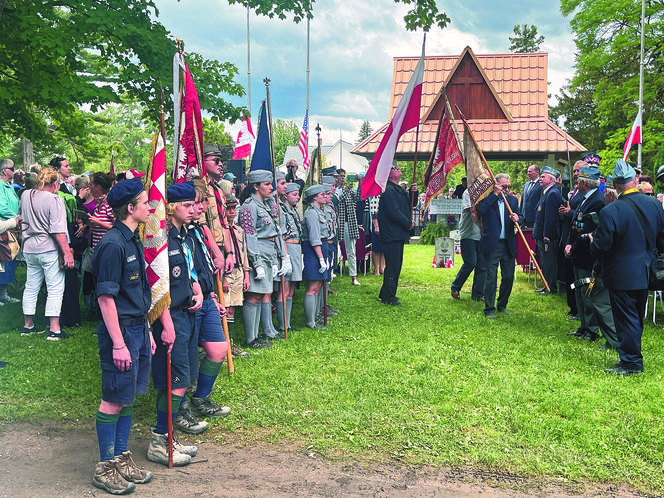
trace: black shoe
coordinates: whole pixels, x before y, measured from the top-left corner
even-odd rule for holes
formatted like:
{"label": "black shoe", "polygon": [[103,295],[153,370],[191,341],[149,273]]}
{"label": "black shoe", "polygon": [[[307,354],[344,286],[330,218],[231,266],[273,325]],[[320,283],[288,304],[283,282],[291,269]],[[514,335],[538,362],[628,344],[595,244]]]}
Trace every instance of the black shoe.
{"label": "black shoe", "polygon": [[497,309],[497,312],[500,313],[507,315],[511,315],[512,313],[511,311],[505,308],[501,309]]}
{"label": "black shoe", "polygon": [[568,322],[580,321],[580,317],[578,316],[569,316],[567,319]]}
{"label": "black shoe", "polygon": [[395,299],[396,300],[388,301],[380,301],[384,304],[392,306],[402,306],[402,303]]}
{"label": "black shoe", "polygon": [[628,376],[630,375],[643,373],[643,371],[641,370],[629,370],[621,366],[617,366],[619,367],[610,368],[605,370],[605,373],[609,373],[621,376]]}
{"label": "black shoe", "polygon": [[485,312],[484,314],[487,319],[496,319],[496,317],[495,312],[491,311],[489,312]]}
{"label": "black shoe", "polygon": [[604,345],[599,347],[598,349],[601,351],[606,351],[613,350],[615,351],[616,349],[608,344],[604,344]]}
{"label": "black shoe", "polygon": [[535,289],[535,292],[540,293],[546,290],[546,287],[542,287]]}
{"label": "black shoe", "polygon": [[586,331],[586,330],[582,328],[578,328],[578,329],[572,332],[568,332],[567,335],[578,337],[580,337],[584,335]]}
{"label": "black shoe", "polygon": [[256,339],[250,343],[245,345],[245,348],[252,349],[267,349],[273,346],[272,345],[272,344],[266,341],[264,342],[259,339]]}
{"label": "black shoe", "polygon": [[584,334],[578,337],[579,339],[584,340],[591,342],[593,342],[599,339],[599,334],[588,331],[587,330]]}

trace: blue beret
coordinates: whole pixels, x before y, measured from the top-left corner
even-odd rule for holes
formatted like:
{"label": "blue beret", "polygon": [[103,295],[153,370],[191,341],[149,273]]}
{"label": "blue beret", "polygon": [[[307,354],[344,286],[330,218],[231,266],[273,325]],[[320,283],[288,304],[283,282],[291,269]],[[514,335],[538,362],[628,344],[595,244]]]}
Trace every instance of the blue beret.
{"label": "blue beret", "polygon": [[167,189],[167,201],[170,203],[182,202],[187,201],[191,201],[195,200],[196,196],[196,191],[192,183],[188,182],[181,183],[177,183],[170,185]]}
{"label": "blue beret", "polygon": [[628,164],[622,159],[617,159],[615,167],[613,171],[613,184],[625,184],[633,180],[636,176],[636,171]]}
{"label": "blue beret", "polygon": [[247,177],[247,182],[250,184],[265,182],[273,182],[273,177],[272,172],[268,170],[256,169],[258,170],[253,170],[248,172]]}
{"label": "blue beret", "polygon": [[578,178],[582,179],[599,180],[600,176],[600,171],[597,167],[584,166],[579,169],[579,173]]}
{"label": "blue beret", "polygon": [[542,174],[546,173],[552,176],[556,179],[560,178],[560,173],[556,170],[555,169],[548,166],[544,166],[542,169]]}
{"label": "blue beret", "polygon": [[106,199],[110,207],[114,209],[124,206],[137,197],[144,189],[144,185],[140,178],[135,178],[127,180],[121,181],[113,186],[107,195]]}

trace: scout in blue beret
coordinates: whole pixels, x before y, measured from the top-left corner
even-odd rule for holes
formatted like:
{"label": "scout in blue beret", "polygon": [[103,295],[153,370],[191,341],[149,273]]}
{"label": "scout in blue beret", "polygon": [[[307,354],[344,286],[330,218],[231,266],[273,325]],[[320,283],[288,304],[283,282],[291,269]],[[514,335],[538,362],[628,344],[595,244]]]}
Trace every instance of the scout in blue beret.
{"label": "scout in blue beret", "polygon": [[140,180],[132,179],[116,184],[107,195],[107,199],[114,211],[116,219],[112,227],[103,236],[95,247],[92,263],[92,271],[103,321],[97,326],[97,334],[101,371],[102,400],[95,418],[100,455],[100,460],[95,469],[93,480],[95,486],[113,494],[127,494],[135,488],[135,483],[145,483],[151,480],[153,474],[136,466],[127,447],[135,395],[148,393],[150,359],[154,350],[154,342],[147,323],[147,314],[151,304],[151,293],[147,280],[143,246],[136,234],[139,223],[147,223],[150,212],[147,195]]}
{"label": "scout in blue beret", "polygon": [[[209,424],[191,417],[184,417],[178,410],[186,390],[196,376],[197,364],[198,332],[195,326],[196,312],[200,310],[204,299],[194,265],[193,242],[187,235],[186,225],[192,222],[196,195],[194,185],[187,182],[170,185],[167,190],[169,283],[171,304],[153,324],[156,347],[152,362],[152,378],[157,394],[156,426],[152,431],[147,459],[168,466],[167,431],[168,427],[166,354],[171,353],[171,397],[174,428],[190,433],[198,434],[206,430]],[[173,465],[178,466],[187,465],[197,450],[195,446],[175,446],[173,453]]]}

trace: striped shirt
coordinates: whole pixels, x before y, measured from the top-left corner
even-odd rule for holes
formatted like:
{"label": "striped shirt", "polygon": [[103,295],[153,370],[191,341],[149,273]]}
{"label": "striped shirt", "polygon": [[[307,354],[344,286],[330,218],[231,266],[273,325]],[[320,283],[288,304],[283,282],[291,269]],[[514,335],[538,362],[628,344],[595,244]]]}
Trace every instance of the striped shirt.
{"label": "striped shirt", "polygon": [[[98,204],[92,214],[92,215],[101,221],[113,224],[115,220],[112,209],[105,198],[101,203]],[[91,242],[93,249],[109,229],[99,226],[92,226],[90,230],[91,236],[92,237]]]}

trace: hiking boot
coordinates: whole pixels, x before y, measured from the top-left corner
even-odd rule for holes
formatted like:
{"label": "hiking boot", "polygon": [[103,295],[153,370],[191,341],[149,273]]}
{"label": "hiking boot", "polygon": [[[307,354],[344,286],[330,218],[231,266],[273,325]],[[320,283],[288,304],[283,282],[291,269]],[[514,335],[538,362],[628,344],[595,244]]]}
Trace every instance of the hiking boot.
{"label": "hiking boot", "polygon": [[[150,430],[151,434],[151,440],[148,449],[147,456],[147,460],[168,466],[168,438],[167,434],[159,434],[155,432],[153,426]],[[174,441],[173,462],[173,466],[183,466],[188,465],[191,461],[191,456],[182,452],[175,450],[175,443]]]}
{"label": "hiking boot", "polygon": [[231,353],[233,357],[233,358],[240,357],[244,357],[249,356],[249,353],[243,350],[239,347],[235,345],[232,339],[231,340]]}
{"label": "hiking boot", "polygon": [[24,327],[22,332],[21,333],[21,337],[24,337],[38,334],[42,334],[46,332],[46,330],[38,330],[36,326],[31,327],[33,328],[28,328]]}
{"label": "hiking boot", "polygon": [[96,466],[92,481],[93,485],[98,488],[102,489],[111,494],[121,495],[130,493],[134,491],[135,487],[135,483],[126,481],[119,472],[117,466],[117,460],[100,461]]}
{"label": "hiking boot", "polygon": [[231,411],[230,407],[218,405],[209,400],[209,397],[203,398],[191,397],[191,409],[198,417],[225,417],[229,415]]}
{"label": "hiking boot", "polygon": [[174,428],[186,433],[196,435],[205,431],[209,426],[208,422],[199,420],[192,412],[188,401],[183,400],[180,405],[180,409],[178,410],[177,415],[173,423]]}
{"label": "hiking boot", "polygon": [[272,344],[268,342],[263,342],[258,339],[256,339],[250,343],[245,345],[246,348],[255,349],[266,349],[271,348]]}
{"label": "hiking boot", "polygon": [[180,442],[176,437],[175,433],[173,433],[173,445],[174,451],[193,457],[197,455],[197,447],[192,445],[185,445]]}
{"label": "hiking boot", "polygon": [[126,451],[115,457],[118,473],[127,481],[133,483],[141,484],[150,482],[153,476],[152,472],[144,470],[136,465],[133,459],[130,451]]}
{"label": "hiking boot", "polygon": [[327,315],[330,316],[337,316],[339,313],[339,311],[333,308],[328,304],[326,308],[327,310]]}
{"label": "hiking boot", "polygon": [[46,339],[50,341],[57,341],[71,337],[70,335],[63,331],[59,331],[55,332],[53,331],[49,331],[49,333]]}

